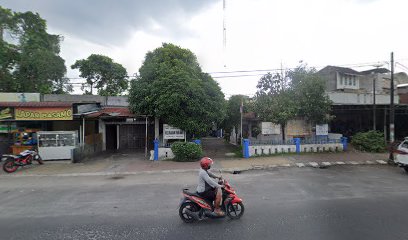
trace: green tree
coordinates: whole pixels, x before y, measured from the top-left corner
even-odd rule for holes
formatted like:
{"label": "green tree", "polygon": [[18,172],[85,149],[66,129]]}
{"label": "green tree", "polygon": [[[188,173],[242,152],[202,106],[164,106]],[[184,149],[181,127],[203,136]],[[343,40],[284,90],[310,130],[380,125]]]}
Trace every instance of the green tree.
{"label": "green tree", "polygon": [[267,73],[258,82],[257,88],[258,90],[256,94],[255,101],[255,108],[258,115],[261,119],[265,121],[269,121],[281,125],[281,127],[283,138],[285,138],[285,127],[288,121],[295,118],[298,110],[298,106],[294,97],[294,92],[288,83],[286,76],[278,73],[275,74]]}
{"label": "green tree", "polygon": [[258,89],[255,100],[255,108],[258,115],[262,120],[280,124],[282,128],[283,137],[285,137],[284,129],[288,121],[297,118],[303,118],[313,123],[324,123],[330,120],[331,101],[325,93],[325,82],[317,76],[314,68],[308,68],[306,64],[301,64],[295,69],[286,71],[284,75],[278,73],[274,74],[269,73],[263,76],[259,81],[257,87]]}
{"label": "green tree", "polygon": [[[0,39],[0,52],[3,56],[0,65],[0,75],[2,82],[1,91],[26,92],[52,93],[56,86],[61,83],[66,72],[65,61],[59,56],[61,36],[47,33],[46,21],[37,14],[30,12],[21,13],[2,8],[0,6],[0,18],[5,20],[0,25],[0,32],[2,33]],[[7,32],[11,37],[11,39],[16,39],[11,43],[7,42],[2,36]],[[66,81],[67,90],[72,89]]]}
{"label": "green tree", "polygon": [[209,74],[202,72],[196,57],[190,50],[181,48],[173,44],[163,43],[162,47],[158,48],[151,52],[147,53],[143,64],[139,70],[140,75],[136,79],[132,81],[129,96],[130,107],[133,112],[138,113],[151,115],[162,119],[172,126],[180,128],[191,134],[199,135],[204,134],[209,130],[214,123],[219,123],[223,120],[225,113],[225,103],[224,96],[219,86],[212,78]]}
{"label": "green tree", "polygon": [[[240,129],[241,119],[241,115],[240,108],[243,103],[245,112],[248,108],[247,109],[248,103],[248,97],[243,95],[233,95],[227,100],[226,107],[226,116],[223,122],[222,126],[226,131],[227,133],[231,134],[233,128],[237,130]],[[236,139],[238,139],[238,132],[236,131]]]}
{"label": "green tree", "polygon": [[[99,95],[108,96],[114,96],[119,95],[125,91],[128,87],[128,83],[127,78],[128,78],[126,69],[120,64],[114,62],[111,58],[102,55],[92,54],[86,59],[77,60],[71,67],[73,69],[79,69],[80,73],[80,77],[86,78],[86,83],[82,87],[86,94],[93,94],[93,89],[96,88]],[[89,92],[86,88],[90,88]]]}

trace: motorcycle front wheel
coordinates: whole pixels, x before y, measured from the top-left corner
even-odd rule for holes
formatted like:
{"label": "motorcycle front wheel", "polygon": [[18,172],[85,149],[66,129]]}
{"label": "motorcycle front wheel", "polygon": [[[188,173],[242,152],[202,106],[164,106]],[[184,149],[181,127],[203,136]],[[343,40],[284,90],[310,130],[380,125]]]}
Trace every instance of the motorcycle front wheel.
{"label": "motorcycle front wheel", "polygon": [[226,206],[226,210],[227,216],[231,219],[239,219],[244,214],[244,210],[245,210],[244,206],[242,202],[238,203],[230,203]]}
{"label": "motorcycle front wheel", "polygon": [[40,156],[38,155],[37,154],[34,158],[38,163],[39,164],[41,165],[45,163],[44,162]]}
{"label": "motorcycle front wheel", "polygon": [[14,160],[6,160],[3,165],[3,170],[8,173],[10,173],[14,172],[18,169],[18,165],[15,165]]}
{"label": "motorcycle front wheel", "polygon": [[186,212],[186,210],[188,210],[192,212],[196,212],[199,210],[196,204],[192,202],[186,202],[182,204],[179,209],[179,215],[182,220],[187,223],[192,223],[196,220],[193,217],[189,216]]}

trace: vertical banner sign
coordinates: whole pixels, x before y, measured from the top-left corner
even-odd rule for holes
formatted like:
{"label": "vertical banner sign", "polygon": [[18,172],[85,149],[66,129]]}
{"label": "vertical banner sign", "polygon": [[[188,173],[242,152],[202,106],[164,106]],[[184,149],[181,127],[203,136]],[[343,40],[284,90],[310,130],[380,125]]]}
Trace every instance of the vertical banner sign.
{"label": "vertical banner sign", "polygon": [[316,127],[316,135],[319,136],[327,136],[328,134],[328,124],[317,124]]}
{"label": "vertical banner sign", "polygon": [[185,139],[185,132],[182,130],[178,128],[173,127],[167,124],[163,124],[163,138],[166,139]]}

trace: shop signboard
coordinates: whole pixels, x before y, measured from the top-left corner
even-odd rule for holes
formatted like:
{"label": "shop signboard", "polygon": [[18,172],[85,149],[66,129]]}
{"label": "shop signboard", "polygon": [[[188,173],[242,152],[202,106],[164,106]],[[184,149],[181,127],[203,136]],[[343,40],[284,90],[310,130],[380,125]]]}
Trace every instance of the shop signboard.
{"label": "shop signboard", "polygon": [[319,136],[327,136],[328,134],[328,124],[317,124],[316,127],[316,135]]}
{"label": "shop signboard", "polygon": [[178,128],[173,127],[167,124],[163,124],[163,138],[166,139],[185,139],[185,132],[182,130]]}
{"label": "shop signboard", "polygon": [[40,94],[38,93],[1,93],[0,96],[0,102],[40,102]]}
{"label": "shop signboard", "polygon": [[262,122],[261,125],[262,130],[262,134],[265,135],[280,134],[281,132],[281,128],[279,124],[275,124],[271,122]]}
{"label": "shop signboard", "polygon": [[17,130],[17,127],[15,123],[9,125],[7,124],[0,124],[0,133],[6,133]]}
{"label": "shop signboard", "polygon": [[9,119],[13,118],[13,109],[9,107],[0,107],[0,120]]}
{"label": "shop signboard", "polygon": [[292,136],[303,136],[310,135],[310,125],[307,124],[306,121],[302,120],[289,120],[287,123],[287,135]]}
{"label": "shop signboard", "polygon": [[44,108],[35,108],[19,107],[15,109],[15,119],[18,120],[73,120],[72,109],[72,107],[66,107]]}

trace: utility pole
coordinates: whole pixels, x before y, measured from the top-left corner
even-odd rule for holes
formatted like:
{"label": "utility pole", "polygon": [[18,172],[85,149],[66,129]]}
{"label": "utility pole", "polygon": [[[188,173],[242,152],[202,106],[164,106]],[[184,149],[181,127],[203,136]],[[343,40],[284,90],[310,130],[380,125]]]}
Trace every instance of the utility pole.
{"label": "utility pole", "polygon": [[393,151],[394,137],[394,127],[395,129],[394,120],[394,56],[392,51],[391,54],[391,62],[390,60],[391,66],[391,74],[390,99],[390,117],[389,115],[390,123],[390,127],[389,134],[390,138],[389,157],[390,162],[393,163],[394,161]]}
{"label": "utility pole", "polygon": [[241,137],[240,135],[241,146],[243,143],[243,98],[241,99],[240,114],[240,129],[241,135],[240,133]]}
{"label": "utility pole", "polygon": [[395,129],[394,120],[394,55],[392,51],[391,54],[391,75],[390,98],[391,98],[390,101],[390,139],[391,145],[394,141],[394,127]]}
{"label": "utility pole", "polygon": [[376,75],[374,75],[373,82],[373,130],[376,131]]}

